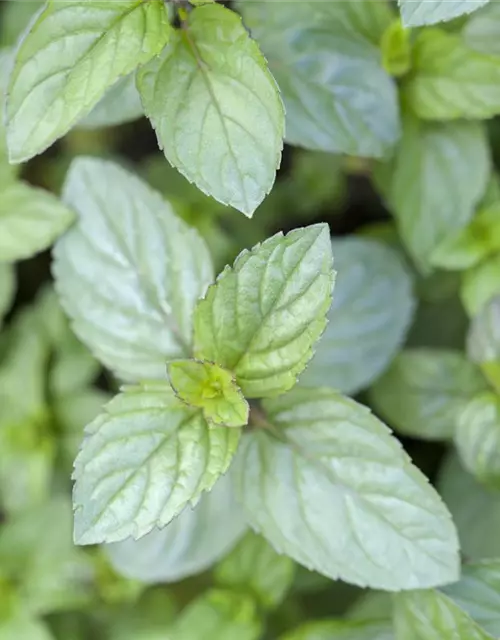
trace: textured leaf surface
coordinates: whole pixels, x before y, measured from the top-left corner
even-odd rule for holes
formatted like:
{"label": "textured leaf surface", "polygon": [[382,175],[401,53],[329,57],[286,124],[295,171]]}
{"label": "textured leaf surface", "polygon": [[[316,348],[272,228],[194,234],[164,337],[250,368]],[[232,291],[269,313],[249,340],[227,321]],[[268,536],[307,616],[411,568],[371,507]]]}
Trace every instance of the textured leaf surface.
{"label": "textured leaf surface", "polygon": [[456,421],[470,399],[486,388],[486,382],[478,369],[459,351],[440,349],[415,348],[404,351],[396,358],[390,368],[374,385],[370,391],[370,399],[374,407],[388,423],[402,433],[416,437],[432,440],[446,439],[453,436]]}
{"label": "textured leaf surface", "polygon": [[489,2],[489,0],[398,0],[403,21],[406,27],[413,27],[437,23],[443,21],[448,21],[460,16],[471,13]]}
{"label": "textured leaf surface", "polygon": [[188,506],[169,524],[162,529],[155,529],[138,541],[129,538],[119,543],[106,545],[105,550],[115,569],[124,576],[148,583],[175,582],[204,571],[231,549],[246,529],[246,523],[242,511],[234,497],[230,477],[226,475],[220,478],[209,493],[205,493],[193,509]]}
{"label": "textured leaf surface", "polygon": [[178,400],[166,384],[158,383],[127,388],[106,407],[104,413],[86,427],[86,436],[75,464],[74,477],[76,481],[73,498],[75,513],[75,541],[80,544],[121,541],[131,535],[137,539],[153,529],[167,525],[188,503],[195,504],[203,492],[211,489],[218,477],[226,471],[238,444],[240,430],[208,426],[199,410],[192,410]]}
{"label": "textured leaf surface", "polygon": [[443,589],[443,591],[489,633],[496,637],[500,636],[500,559],[493,559],[464,565],[460,581]]}
{"label": "textured leaf surface", "polygon": [[314,386],[328,385],[349,394],[355,393],[368,385],[383,372],[404,340],[415,306],[411,276],[397,253],[383,244],[374,240],[353,238],[333,240],[332,246],[337,274],[333,302],[328,315],[328,324],[313,358],[300,379],[303,384]]}
{"label": "textured leaf surface", "polygon": [[117,0],[111,3],[95,0],[70,0],[65,2],[49,3],[30,29],[18,50],[9,85],[9,95],[6,110],[9,153],[11,161],[22,162],[43,151],[93,108],[109,88],[122,76],[127,74],[159,53],[165,45],[172,33],[165,4],[158,0],[145,3],[138,0]]}
{"label": "textured leaf surface", "polygon": [[500,399],[493,393],[487,392],[475,397],[470,402],[458,416],[455,437],[455,444],[464,465],[477,479],[496,488],[500,488]]}
{"label": "textured leaf surface", "polygon": [[74,213],[53,195],[46,191],[32,187],[24,182],[14,182],[0,192],[0,261],[12,262],[29,257],[49,247],[59,235],[67,229],[74,220]]}
{"label": "textured leaf surface", "polygon": [[125,380],[166,378],[166,360],[189,356],[192,333],[192,314],[195,302],[202,295],[213,278],[211,260],[205,244],[198,234],[175,216],[167,202],[136,177],[111,163],[93,159],[78,159],[73,163],[65,185],[64,200],[78,212],[78,223],[56,244],[54,270],[57,290],[66,311],[72,319],[75,332],[103,363]]}
{"label": "textured leaf surface", "polygon": [[232,267],[227,267],[208,291],[205,299],[199,302],[195,312],[195,355],[201,359],[214,362],[233,372],[245,397],[269,397],[286,391],[294,385],[298,374],[303,370],[312,355],[312,347],[325,328],[327,311],[330,305],[333,280],[331,245],[327,225],[319,224],[295,230],[284,236],[280,233],[253,248],[240,254]]}
{"label": "textured leaf surface", "polygon": [[324,621],[307,623],[296,630],[284,635],[281,640],[394,640],[394,635],[390,624],[385,622],[369,621],[360,621],[326,620]]}
{"label": "textured leaf surface", "polygon": [[138,119],[143,115],[143,110],[140,96],[136,87],[136,81],[135,72],[118,80],[106,93],[103,97],[86,117],[77,124],[79,128],[87,129],[114,126]]}
{"label": "textured leaf surface", "polygon": [[212,363],[192,360],[179,360],[171,362],[167,365],[170,383],[177,396],[188,405],[202,409],[207,422],[220,426],[235,427],[245,426],[248,422],[249,406],[235,382],[231,373]]}
{"label": "textured leaf surface", "polygon": [[258,601],[266,607],[271,608],[277,607],[283,599],[293,580],[295,571],[295,563],[288,557],[277,553],[263,537],[249,531],[245,536],[219,565],[215,571],[215,578],[218,584],[231,589],[253,594]]}
{"label": "textured leaf surface", "polygon": [[494,640],[494,638],[473,621],[471,617],[447,596],[436,590],[427,590],[425,591],[415,591],[403,594],[398,594],[395,599],[394,623],[396,640]]}
{"label": "textured leaf surface", "polygon": [[243,437],[235,464],[235,484],[251,525],[268,539],[278,551],[289,555],[298,562],[327,576],[360,585],[391,590],[417,588],[450,582],[457,578],[458,562],[456,534],[447,510],[424,476],[414,467],[388,429],[364,407],[328,389],[298,389],[282,397],[264,402],[271,428],[258,430]]}
{"label": "textured leaf surface", "polygon": [[500,113],[500,58],[481,54],[467,47],[460,35],[449,33],[439,29],[429,29],[421,32],[414,43],[412,73],[405,84],[406,95],[415,113],[422,118],[433,120],[448,120],[460,118],[481,119],[488,118]]}
{"label": "textured leaf surface", "polygon": [[[8,155],[6,133],[3,117],[0,117],[0,190],[15,179],[18,169],[15,165],[8,164]],[[6,91],[11,61],[12,51],[9,49],[0,49],[0,105],[2,105],[2,109],[0,113],[3,113],[3,105],[6,98]],[[5,4],[2,16],[2,22],[5,18]],[[10,7],[13,3],[9,3],[7,7]],[[26,3],[16,3],[23,5]]]}
{"label": "textured leaf surface", "polygon": [[261,636],[261,626],[254,601],[249,596],[227,590],[212,589],[201,596],[189,605],[182,613],[168,632],[176,640],[199,640],[201,628],[205,637],[220,640],[258,640]]}
{"label": "textured leaf surface", "polygon": [[272,187],[281,158],[284,130],[284,111],[277,86],[257,45],[250,39],[238,15],[219,5],[194,8],[182,32],[175,35],[160,57],[138,74],[138,85],[145,110],[157,133],[159,143],[169,161],[204,192],[250,216]]}
{"label": "textured leaf surface", "polygon": [[496,534],[500,529],[500,499],[498,491],[491,490],[478,483],[471,474],[463,469],[456,454],[448,457],[440,473],[438,481],[438,488],[451,512],[459,534],[461,550],[466,557],[471,560],[500,557],[500,537]]}
{"label": "textured leaf surface", "polygon": [[286,138],[291,144],[315,150],[346,153],[362,156],[380,156],[396,142],[400,132],[398,108],[394,83],[380,65],[380,55],[376,46],[391,15],[385,3],[369,2],[323,2],[304,5],[268,1],[259,3],[239,2],[245,22],[262,47],[282,93],[286,108]]}
{"label": "textured leaf surface", "polygon": [[472,217],[476,206],[481,198],[486,187],[490,169],[488,148],[484,130],[479,123],[465,122],[444,124],[420,122],[407,115],[404,124],[403,136],[397,151],[385,194],[390,208],[396,219],[403,242],[421,270],[428,270],[430,257],[435,247],[445,239],[465,226]]}

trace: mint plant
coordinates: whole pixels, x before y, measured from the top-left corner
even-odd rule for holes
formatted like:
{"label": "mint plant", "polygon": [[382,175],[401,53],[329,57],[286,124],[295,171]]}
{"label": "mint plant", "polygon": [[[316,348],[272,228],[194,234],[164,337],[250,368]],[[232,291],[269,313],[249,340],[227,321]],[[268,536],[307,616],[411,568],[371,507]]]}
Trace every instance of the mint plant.
{"label": "mint plant", "polygon": [[500,191],[497,117],[500,113],[500,11],[488,0],[420,0],[292,3],[197,0],[8,0],[0,6],[0,560],[0,640],[235,640],[489,640],[500,637],[500,324]]}

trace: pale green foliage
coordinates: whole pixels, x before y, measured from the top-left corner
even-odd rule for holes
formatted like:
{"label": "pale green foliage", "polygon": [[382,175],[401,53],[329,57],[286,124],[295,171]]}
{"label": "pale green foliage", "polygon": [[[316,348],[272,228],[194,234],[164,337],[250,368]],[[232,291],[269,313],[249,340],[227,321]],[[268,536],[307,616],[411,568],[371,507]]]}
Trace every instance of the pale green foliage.
{"label": "pale green foliage", "polygon": [[385,70],[391,75],[397,77],[405,75],[411,69],[411,49],[410,32],[402,25],[400,19],[395,19],[385,30],[380,43],[382,56],[382,63]]}
{"label": "pale green foliage", "polygon": [[236,546],[232,551],[219,565],[214,572],[217,583],[232,589],[239,590],[253,594],[262,605],[269,608],[276,608],[284,598],[294,578],[294,562],[285,555],[279,555],[264,538],[250,531]]}
{"label": "pale green foliage", "polygon": [[[270,541],[278,551],[289,555],[302,564],[334,579],[341,578],[355,584],[393,590],[424,587],[453,581],[458,575],[457,545],[453,524],[442,502],[421,473],[415,468],[387,428],[364,407],[327,389],[299,389],[277,399],[265,402],[270,427],[244,436],[236,459],[235,482],[250,523]],[[286,488],[291,481],[294,487],[293,494]]]}
{"label": "pale green foliage", "polygon": [[105,409],[104,413],[86,427],[86,436],[76,461],[74,474],[75,540],[81,544],[119,541],[131,536],[139,538],[158,526],[166,526],[188,503],[195,505],[203,491],[210,490],[219,476],[227,470],[239,440],[239,430],[220,427],[209,427],[200,410],[193,410],[177,399],[167,383],[158,382],[125,388]]}
{"label": "pale green foliage", "polygon": [[205,493],[194,508],[188,506],[168,525],[162,529],[155,529],[139,540],[127,539],[121,542],[105,546],[106,553],[116,570],[127,577],[140,580],[146,583],[175,582],[205,570],[231,549],[246,530],[246,522],[240,506],[235,499],[230,476],[226,475],[220,478],[209,493]]}
{"label": "pale green foliage", "polygon": [[405,86],[405,93],[416,114],[422,118],[433,120],[447,120],[461,118],[488,118],[500,113],[500,59],[481,54],[467,47],[460,36],[436,28],[423,31],[418,36],[414,44],[412,74]]}
{"label": "pale green foliage", "polygon": [[246,23],[261,46],[283,95],[287,116],[286,138],[292,144],[318,150],[379,157],[396,142],[399,134],[399,117],[394,84],[381,66],[375,44],[392,17],[385,2],[322,2],[309,4],[266,2],[239,2]]}
{"label": "pale green foliage", "polygon": [[468,314],[474,317],[496,296],[500,293],[499,281],[500,273],[500,253],[497,252],[464,272],[462,278],[462,284],[460,294],[463,304]]}
{"label": "pale green foliage", "polygon": [[301,378],[301,383],[312,386],[327,385],[352,395],[367,386],[383,372],[404,340],[412,317],[415,305],[412,277],[398,254],[391,248],[375,240],[355,238],[333,240],[332,247],[337,275],[332,306],[328,314],[329,321],[316,353]]}
{"label": "pale green foliage", "polygon": [[479,562],[465,564],[462,570],[461,580],[457,583],[446,587],[442,590],[489,633],[496,637],[500,635],[500,559],[493,559]]}
{"label": "pale green foliage", "polygon": [[51,246],[56,238],[62,234],[74,220],[74,215],[72,211],[53,195],[40,189],[36,189],[23,182],[13,182],[0,192],[0,261],[11,262],[29,257]]}
{"label": "pale green foliage", "polygon": [[[134,381],[140,379],[165,377],[165,360],[189,356],[193,305],[213,278],[211,261],[205,244],[196,232],[175,216],[168,203],[144,183],[116,165],[98,160],[80,158],[72,165],[64,190],[64,200],[78,213],[78,223],[56,244],[54,270],[57,287],[63,306],[73,320],[74,331],[92,350],[99,359],[124,379]],[[119,225],[116,218],[117,211],[120,215]]]}
{"label": "pale green foliage", "polygon": [[394,614],[395,632],[395,640],[495,640],[492,636],[485,631],[465,612],[446,595],[435,590],[415,591],[404,594],[398,594],[395,598],[395,610]]}
{"label": "pale green foliage", "polygon": [[242,427],[248,423],[249,406],[236,383],[231,373],[212,363],[193,360],[180,360],[169,362],[168,367],[169,381],[176,395],[190,406],[202,409],[206,420],[210,424],[231,427]]}
{"label": "pale green foliage", "polygon": [[327,226],[314,225],[303,229],[298,229],[285,236],[278,234],[249,251],[242,252],[231,267],[225,269],[195,310],[195,354],[198,358],[215,362],[234,373],[237,383],[247,398],[268,397],[282,393],[291,388],[313,354],[312,348],[326,326],[326,314],[330,305],[334,276],[332,268],[332,252]]}
{"label": "pale green foliage", "polygon": [[449,269],[466,269],[471,267],[487,256],[500,250],[500,204],[498,201],[486,208],[479,211],[465,228],[460,230],[457,234],[449,236],[437,246],[432,256],[433,265]]}
{"label": "pale green foliage", "polygon": [[500,362],[500,297],[495,297],[489,303],[482,307],[480,311],[472,320],[468,337],[468,353],[472,360],[477,363],[482,365],[491,363]]}
{"label": "pale green foliage", "polygon": [[137,119],[143,115],[143,110],[140,96],[136,87],[136,78],[134,73],[119,79],[106,93],[103,97],[86,117],[77,124],[78,128],[90,129],[102,127],[114,126]]}
{"label": "pale green foliage", "polygon": [[418,26],[437,23],[443,21],[447,21],[462,15],[471,13],[489,2],[488,0],[398,0],[403,21],[406,26]]}
{"label": "pale green foliage", "polygon": [[459,534],[460,546],[463,553],[469,559],[477,560],[488,558],[500,557],[500,539],[496,532],[500,530],[500,500],[499,493],[480,484],[474,479],[472,475],[464,470],[456,456],[452,455],[446,460],[439,477],[438,487],[441,494],[451,512]]}
{"label": "pale green foliage", "polygon": [[256,606],[253,600],[248,596],[228,590],[213,589],[190,604],[168,632],[176,640],[199,640],[201,628],[205,637],[220,640],[259,640],[261,633],[261,626],[257,614]]}
{"label": "pale green foliage", "polygon": [[478,480],[498,488],[500,484],[500,399],[497,395],[488,392],[474,397],[458,416],[455,437],[455,441],[458,451],[465,466]]}
{"label": "pale green foliage", "polygon": [[159,143],[169,161],[204,192],[250,216],[273,186],[276,169],[280,164],[284,124],[284,111],[275,81],[269,73],[264,59],[257,46],[248,36],[238,15],[216,4],[194,9],[182,30],[174,35],[162,55],[139,73],[138,84],[145,110],[157,133]]}
{"label": "pale green foliage", "polygon": [[372,621],[346,621],[336,620],[330,621],[326,620],[307,624],[284,636],[281,640],[395,640],[390,623]]}
{"label": "pale green foliage", "polygon": [[452,438],[458,418],[470,399],[486,388],[486,383],[480,371],[458,351],[419,348],[406,350],[396,357],[390,368],[374,385],[370,391],[370,399],[377,411],[395,428],[402,433],[430,440]]}
{"label": "pale green foliage", "polygon": [[139,0],[119,0],[109,3],[93,0],[72,0],[61,3],[57,2],[49,3],[31,27],[16,54],[15,64],[9,83],[7,110],[7,128],[10,160],[19,163],[43,151],[93,108],[114,82],[159,53],[167,42],[172,32],[165,6],[160,0],[152,0],[145,3]]}
{"label": "pale green foliage", "polygon": [[462,31],[463,38],[467,46],[481,53],[492,55],[500,55],[500,42],[498,38],[498,29],[500,18],[500,11],[498,3],[491,2],[482,9],[474,13],[466,23]]}
{"label": "pale green foliage", "polygon": [[390,167],[384,167],[385,171],[393,170],[383,181],[382,188],[388,204],[396,219],[403,243],[419,268],[424,272],[430,269],[429,263],[434,250],[450,235],[465,227],[472,217],[476,206],[485,190],[489,174],[489,154],[485,133],[480,124],[472,122],[449,123],[443,124],[422,122],[410,115],[404,119],[403,135]]}

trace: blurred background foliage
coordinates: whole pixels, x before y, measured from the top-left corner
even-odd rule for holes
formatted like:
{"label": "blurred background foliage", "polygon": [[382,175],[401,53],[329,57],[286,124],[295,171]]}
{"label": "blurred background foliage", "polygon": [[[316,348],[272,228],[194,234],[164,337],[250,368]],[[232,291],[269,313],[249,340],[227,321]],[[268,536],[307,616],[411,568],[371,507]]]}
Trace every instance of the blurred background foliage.
{"label": "blurred background foliage", "polygon": [[[144,568],[134,567],[133,548],[116,553],[98,548],[77,548],[72,544],[71,468],[85,425],[94,418],[118,384],[75,338],[51,288],[50,251],[16,264],[14,280],[4,271],[0,309],[8,309],[0,335],[0,640],[158,640],[172,637],[176,640],[277,638],[307,619],[347,615],[355,619],[386,617],[389,597],[337,583],[295,565],[290,559],[277,555],[261,537],[242,530],[234,531],[234,549],[218,549],[202,527],[192,533],[199,538],[205,536],[221,558],[209,571],[157,585]],[[117,126],[96,129],[90,121],[76,128],[43,154],[19,168],[23,180],[58,194],[72,158],[82,154],[111,158],[141,175],[170,201],[177,214],[196,227],[208,242],[218,271],[233,260],[242,248],[251,246],[275,232],[326,220],[334,236],[353,234],[385,242],[404,254],[392,219],[377,191],[373,162],[286,147],[275,187],[251,220],[204,195],[167,164],[145,117]],[[500,289],[499,254],[495,252],[464,275],[440,269],[425,277],[413,269],[418,305],[407,340],[409,346],[463,349],[470,310],[480,305],[481,285]],[[500,506],[459,469],[450,470],[457,460],[450,459],[441,473],[440,483],[451,504],[455,500],[454,516],[471,521],[455,497],[458,485],[448,479],[463,474],[463,492],[471,491],[471,502],[483,501],[494,524],[500,523]],[[4,0],[0,5],[0,48],[11,48],[41,1]],[[414,461],[435,481],[447,448],[442,443],[417,440],[410,436],[400,436]],[[473,557],[487,533],[467,528],[466,553]],[[494,159],[500,161],[500,126],[496,119],[488,123]],[[499,198],[498,178],[492,176],[490,203]],[[500,555],[500,543],[490,540],[492,554]],[[3,165],[0,181],[9,181],[8,168]],[[368,404],[369,396],[363,391],[358,398]]]}

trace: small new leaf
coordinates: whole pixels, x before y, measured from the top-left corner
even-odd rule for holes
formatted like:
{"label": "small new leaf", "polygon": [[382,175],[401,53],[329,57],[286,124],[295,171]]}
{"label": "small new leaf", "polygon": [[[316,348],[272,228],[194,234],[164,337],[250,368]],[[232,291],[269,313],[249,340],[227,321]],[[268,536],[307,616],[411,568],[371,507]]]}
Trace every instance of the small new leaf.
{"label": "small new leaf", "polygon": [[243,437],[234,465],[234,482],[251,526],[264,535],[279,552],[287,554],[298,562],[331,578],[390,591],[435,586],[457,580],[459,567],[458,543],[451,517],[439,496],[421,473],[411,462],[389,430],[366,408],[332,390],[298,388],[288,394],[263,403],[267,414],[267,428],[257,429]]}
{"label": "small new leaf", "polygon": [[137,539],[146,534],[156,526],[164,527],[189,504],[196,504],[203,492],[211,489],[218,477],[226,471],[238,444],[240,430],[208,426],[200,410],[191,409],[177,399],[166,382],[125,388],[105,409],[104,413],[87,426],[82,448],[75,462],[74,478],[75,540],[77,544],[88,544],[119,541],[131,536]]}
{"label": "small new leaf", "polygon": [[64,2],[49,2],[21,43],[16,55],[14,67],[9,83],[6,116],[9,153],[11,162],[22,162],[43,151],[65,133],[94,107],[110,87],[122,76],[126,75],[158,54],[166,44],[172,31],[165,5],[161,0],[117,0],[113,2],[98,0],[71,0]]}
{"label": "small new leaf", "polygon": [[171,361],[167,366],[170,384],[178,397],[189,405],[202,409],[206,420],[211,424],[229,427],[241,427],[248,423],[249,406],[231,373],[212,363],[192,360]]}
{"label": "small new leaf", "polygon": [[[474,119],[485,119],[500,113],[500,58],[479,53],[467,47],[460,35],[434,28],[421,31],[414,44],[412,73],[405,84],[403,90],[413,111],[421,118],[432,120],[449,120],[461,118]],[[432,5],[433,1],[424,4]]]}
{"label": "small new leaf", "polygon": [[327,225],[319,224],[292,231],[287,235],[277,234],[249,251],[243,251],[236,260],[233,267],[227,267],[209,289],[205,298],[198,303],[195,312],[195,354],[197,358],[214,362],[235,374],[237,383],[246,398],[274,396],[291,388],[313,354],[312,348],[326,326],[326,315],[330,304],[334,278],[331,244]]}
{"label": "small new leaf", "polygon": [[71,225],[75,218],[74,213],[51,193],[31,186],[22,182],[13,182],[0,192],[0,262],[12,262],[30,257],[47,248]]}
{"label": "small new leaf", "polygon": [[219,5],[211,4],[194,9],[180,31],[175,34],[159,59],[153,61],[138,74],[138,85],[145,111],[157,133],[159,143],[170,163],[203,191],[223,203],[235,207],[250,217],[272,187],[281,158],[284,130],[284,110],[276,83],[267,68],[267,64],[256,43],[250,38],[237,14]]}

